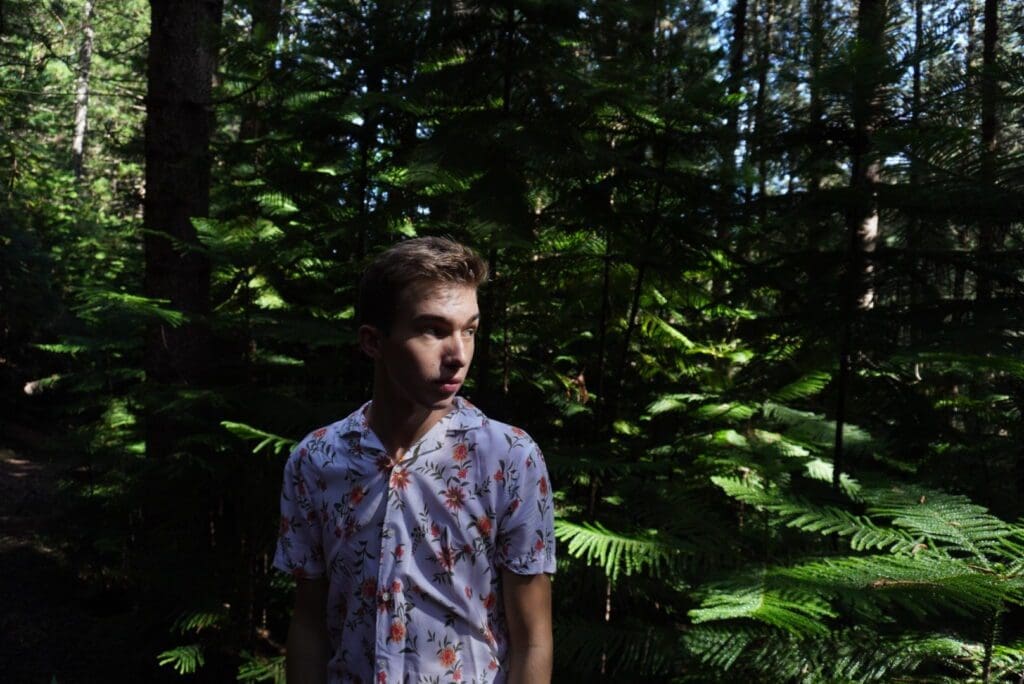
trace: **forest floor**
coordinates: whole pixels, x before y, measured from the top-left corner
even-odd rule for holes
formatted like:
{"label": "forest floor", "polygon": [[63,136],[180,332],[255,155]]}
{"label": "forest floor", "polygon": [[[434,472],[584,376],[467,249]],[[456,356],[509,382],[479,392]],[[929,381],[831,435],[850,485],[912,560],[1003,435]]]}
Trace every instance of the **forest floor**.
{"label": "forest floor", "polygon": [[73,558],[82,541],[72,539],[65,522],[66,509],[59,492],[59,481],[72,473],[72,467],[51,458],[0,447],[0,636],[0,680],[8,684],[149,681],[136,678],[128,644],[116,644],[118,615],[112,615],[103,596],[81,577],[80,565]]}

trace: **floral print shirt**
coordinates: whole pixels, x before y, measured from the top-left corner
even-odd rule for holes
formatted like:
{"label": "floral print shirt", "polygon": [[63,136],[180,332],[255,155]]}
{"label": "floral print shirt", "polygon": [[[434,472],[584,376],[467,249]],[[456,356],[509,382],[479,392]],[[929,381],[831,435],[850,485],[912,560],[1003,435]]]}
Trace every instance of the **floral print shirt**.
{"label": "floral print shirt", "polygon": [[274,566],[299,578],[328,577],[327,626],[333,654],[327,668],[331,684],[448,683],[500,684],[506,679],[508,642],[502,597],[501,568],[525,575],[555,572],[552,492],[541,451],[525,431],[489,419],[468,402],[456,396],[454,408],[398,461],[392,461],[364,418],[367,404],[341,421],[315,431],[302,440],[286,463],[282,490],[280,531]]}

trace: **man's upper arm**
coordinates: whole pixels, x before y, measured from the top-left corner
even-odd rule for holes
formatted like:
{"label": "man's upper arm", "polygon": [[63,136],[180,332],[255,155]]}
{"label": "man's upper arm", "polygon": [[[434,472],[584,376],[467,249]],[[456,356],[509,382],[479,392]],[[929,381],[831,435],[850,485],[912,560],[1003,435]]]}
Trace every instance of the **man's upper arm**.
{"label": "man's upper arm", "polygon": [[316,626],[322,625],[326,630],[326,609],[328,589],[328,580],[324,577],[312,579],[296,579],[295,603],[292,617],[292,621],[305,625]]}
{"label": "man's upper arm", "polygon": [[504,604],[512,648],[523,648],[550,642],[552,625],[551,608],[551,579],[547,574],[527,575],[520,575],[503,568],[502,576]]}
{"label": "man's upper arm", "polygon": [[326,623],[326,603],[328,591],[328,582],[326,578],[300,579],[296,582],[295,604],[289,629],[287,645],[286,661],[287,681],[302,684],[327,684],[327,664],[331,654]]}
{"label": "man's upper arm", "polygon": [[509,653],[510,659],[509,684],[542,684],[550,682],[553,662],[553,645],[551,603],[551,582],[548,574],[522,575],[503,569],[502,574],[505,613],[509,636]]}

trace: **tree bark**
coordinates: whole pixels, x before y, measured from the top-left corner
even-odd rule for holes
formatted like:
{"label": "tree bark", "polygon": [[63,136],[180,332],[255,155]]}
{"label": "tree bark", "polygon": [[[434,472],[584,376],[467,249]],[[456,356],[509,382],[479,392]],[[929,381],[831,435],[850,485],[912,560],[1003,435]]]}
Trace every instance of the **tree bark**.
{"label": "tree bark", "polygon": [[823,61],[824,47],[825,18],[827,10],[827,0],[810,0],[810,50],[809,119],[811,159],[809,188],[812,193],[816,193],[820,190],[823,178],[822,168],[824,156],[824,109],[821,91],[820,75]]}
{"label": "tree bark", "polygon": [[[155,395],[169,398],[176,388],[202,386],[210,369],[211,349],[208,320],[210,281],[210,267],[191,219],[208,216],[211,163],[209,145],[213,123],[212,88],[222,7],[222,0],[152,0],[148,63],[147,118],[145,128],[146,179],[144,209],[145,290],[148,297],[169,301],[169,307],[186,315],[186,323],[175,327],[161,320],[148,326],[145,353],[146,379]],[[179,427],[181,418],[159,406],[151,406],[146,415],[146,454],[160,458],[175,452],[183,434]]]}
{"label": "tree bark", "polygon": [[85,0],[84,9],[83,33],[78,56],[78,73],[76,81],[74,128],[72,147],[72,161],[75,178],[80,181],[84,175],[84,157],[87,122],[89,91],[89,84],[94,38],[94,29],[93,25],[94,7],[93,0]]}
{"label": "tree bark", "polygon": [[839,351],[839,370],[833,477],[833,487],[838,491],[845,464],[843,433],[847,416],[847,396],[854,371],[855,346],[854,331],[855,320],[874,306],[875,293],[873,284],[874,266],[872,259],[879,237],[879,213],[876,188],[881,176],[881,162],[871,140],[881,118],[880,79],[887,57],[885,30],[887,11],[886,0],[860,0],[858,9],[852,101],[854,131],[852,148],[851,205],[847,219],[848,242],[847,251],[847,266],[841,295],[843,304]]}
{"label": "tree bark", "polygon": [[[994,190],[998,127],[997,108],[998,90],[996,57],[998,44],[998,0],[985,0],[984,8],[983,55],[981,78],[981,104],[982,108],[981,131],[981,178],[985,193]],[[990,267],[992,253],[1000,248],[1000,230],[997,222],[983,215],[979,233],[979,258],[981,266],[977,273],[976,301],[988,300],[992,294],[992,282],[985,270]]]}
{"label": "tree bark", "polygon": [[746,24],[748,0],[735,0],[731,10],[733,28],[730,49],[729,71],[727,93],[730,97],[726,128],[726,141],[722,151],[723,161],[723,186],[729,202],[733,203],[735,190],[735,156],[740,136],[739,123],[739,105],[731,100],[740,94],[744,74],[746,43]]}
{"label": "tree bark", "polygon": [[[280,31],[282,8],[282,0],[250,0],[246,3],[251,16],[250,46],[254,55],[253,64],[255,68],[254,79],[265,80],[272,71],[274,60],[271,50],[277,41]],[[244,141],[258,138],[265,133],[266,125],[261,104],[258,85],[250,102],[243,110],[239,130],[239,139]]]}

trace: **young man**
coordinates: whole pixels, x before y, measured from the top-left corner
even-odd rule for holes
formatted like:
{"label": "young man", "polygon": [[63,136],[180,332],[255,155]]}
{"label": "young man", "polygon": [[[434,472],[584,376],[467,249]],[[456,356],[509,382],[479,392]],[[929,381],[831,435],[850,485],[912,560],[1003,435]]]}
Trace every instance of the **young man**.
{"label": "young man", "polygon": [[294,684],[325,682],[538,684],[550,681],[552,655],[550,574],[555,571],[552,493],[541,451],[524,431],[489,419],[457,394],[469,371],[479,319],[476,291],[486,278],[486,264],[471,249],[444,238],[421,238],[403,242],[380,255],[365,272],[360,287],[359,346],[374,361],[373,398],[347,418],[307,435],[287,461],[281,499],[281,529],[274,566],[297,577],[296,601],[287,643],[288,681]]}

